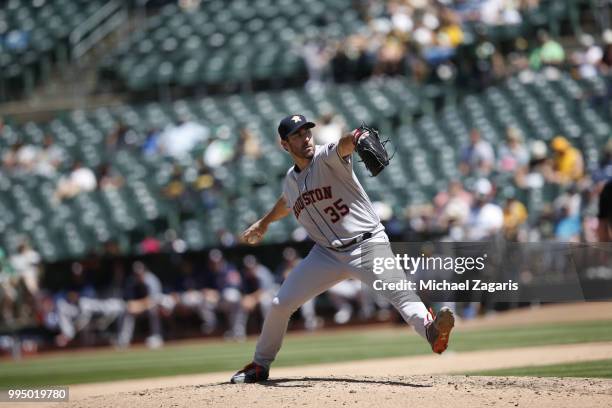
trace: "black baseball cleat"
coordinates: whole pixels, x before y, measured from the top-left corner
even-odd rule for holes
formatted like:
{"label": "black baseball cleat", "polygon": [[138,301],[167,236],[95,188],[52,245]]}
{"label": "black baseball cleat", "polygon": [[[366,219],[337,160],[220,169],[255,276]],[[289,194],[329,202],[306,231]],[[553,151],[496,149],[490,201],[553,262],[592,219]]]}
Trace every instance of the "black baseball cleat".
{"label": "black baseball cleat", "polygon": [[433,321],[429,322],[426,326],[426,335],[429,342],[434,353],[441,354],[447,349],[451,330],[453,329],[455,320],[453,312],[448,307],[444,307],[435,315],[430,308],[430,312],[433,317]]}
{"label": "black baseball cleat", "polygon": [[269,370],[265,367],[252,362],[244,367],[243,369],[235,373],[232,377],[230,381],[232,384],[249,383],[256,383],[264,381],[268,379],[269,375]]}

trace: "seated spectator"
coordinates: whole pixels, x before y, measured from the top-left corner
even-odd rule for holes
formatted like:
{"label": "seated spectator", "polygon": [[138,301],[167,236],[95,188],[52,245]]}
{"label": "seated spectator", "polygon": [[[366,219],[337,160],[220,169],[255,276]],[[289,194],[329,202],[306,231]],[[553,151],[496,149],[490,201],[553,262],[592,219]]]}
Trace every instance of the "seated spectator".
{"label": "seated spectator", "polygon": [[370,44],[371,38],[363,33],[358,33],[349,36],[340,46],[332,62],[334,74],[334,81],[338,83],[357,80],[361,80],[371,75],[373,67],[375,63],[375,53]]}
{"label": "seated spectator", "polygon": [[520,24],[522,21],[522,17],[519,11],[520,2],[512,0],[486,0],[480,3],[480,18],[482,22],[488,25],[511,25]]}
{"label": "seated spectator", "polygon": [[551,241],[555,239],[554,233],[555,227],[555,216],[552,207],[549,203],[544,203],[541,209],[537,209],[539,213],[534,222],[530,226],[528,238],[528,242],[532,242]]}
{"label": "seated spectator", "polygon": [[531,189],[542,188],[547,180],[552,177],[552,169],[550,161],[547,156],[547,149],[546,144],[542,141],[537,140],[532,143],[530,151],[530,160],[528,166],[525,168],[518,168],[515,174],[515,181],[518,187]]}
{"label": "seated spectator", "polygon": [[38,154],[36,167],[36,171],[38,175],[46,177],[54,177],[59,167],[66,158],[66,153],[64,149],[56,144],[53,137],[47,133],[43,140],[43,145]]}
{"label": "seated spectator", "polygon": [[472,197],[470,193],[465,190],[460,180],[453,180],[449,182],[447,190],[439,192],[434,198],[434,205],[437,210],[437,217],[439,226],[444,229],[448,229],[452,225],[463,225],[467,220],[470,212],[470,208],[472,201]]}
{"label": "seated spectator", "polygon": [[100,190],[113,189],[117,189],[121,187],[124,182],[123,178],[116,170],[106,163],[101,165],[98,169],[97,183]]}
{"label": "seated spectator", "polygon": [[468,219],[470,213],[470,209],[473,199],[471,194],[465,190],[462,183],[458,180],[450,181],[447,189],[440,192],[435,196],[433,202],[435,210],[435,225],[439,231],[445,233],[445,240],[456,241],[462,240],[464,236],[464,226]]}
{"label": "seated spectator", "polygon": [[396,31],[402,35],[409,34],[412,29],[414,25],[413,18],[413,9],[406,4],[402,4],[398,2],[387,2],[387,13],[390,17],[391,26],[390,29]]}
{"label": "seated spectator", "polygon": [[427,24],[424,19],[420,19],[416,22],[412,37],[412,41],[416,43],[419,49],[427,49],[431,47],[435,44],[435,38],[434,29],[436,29],[438,25],[435,22],[433,30],[431,24]]}
{"label": "seated spectator", "polygon": [[23,144],[22,142],[17,142],[12,144],[8,150],[2,154],[2,168],[11,173],[18,169],[17,160],[17,154],[19,150]]}
{"label": "seated spectator", "polygon": [[306,84],[307,87],[312,87],[327,82],[330,78],[331,75],[330,62],[333,56],[333,47],[323,38],[319,39],[315,39],[307,42],[303,45],[301,52],[308,74],[308,80]]}
{"label": "seated spectator", "polygon": [[440,16],[441,20],[441,25],[438,34],[438,43],[451,48],[455,48],[462,44],[464,40],[464,34],[461,26],[461,22],[459,16],[455,12],[448,8],[443,8]]}
{"label": "seated spectator", "polygon": [[204,153],[203,158],[204,163],[208,168],[213,169],[217,168],[230,161],[235,155],[234,144],[230,142],[230,129],[224,126],[219,129],[213,139],[211,140]]}
{"label": "seated spectator", "polygon": [[567,210],[567,216],[576,216],[580,214],[581,207],[582,203],[582,198],[580,193],[576,185],[572,184],[567,190],[560,195],[554,200],[553,207],[556,213],[560,213]]}
{"label": "seated spectator", "polygon": [[[186,179],[198,177],[196,176],[197,170],[193,168],[183,168],[176,162],[173,167],[172,173],[169,181],[162,189],[162,194],[167,198],[175,201],[176,206],[175,207],[180,211],[175,214],[183,218],[191,218],[198,210],[200,204],[197,201],[197,191],[191,188],[191,185],[186,183]],[[197,178],[193,181],[197,182]]]}
{"label": "seated spectator", "polygon": [[508,240],[515,241],[519,239],[519,229],[527,222],[528,214],[525,205],[514,197],[507,197],[503,212],[503,227],[504,235]]}
{"label": "seated spectator", "polygon": [[538,32],[538,37],[539,47],[534,50],[529,57],[530,65],[533,69],[538,70],[544,66],[549,65],[553,65],[557,66],[561,64],[565,61],[565,52],[561,44],[550,37],[546,31],[542,30]]}
{"label": "seated spectator", "polygon": [[117,344],[122,348],[128,347],[132,340],[136,318],[144,314],[148,315],[150,335],[146,338],[146,343],[149,348],[160,348],[163,344],[163,340],[161,332],[161,325],[159,311],[159,303],[162,295],[161,284],[158,278],[151,272],[147,268],[142,262],[138,261],[133,264],[132,271],[132,275],[128,280],[125,290],[124,295],[126,302],[126,310],[122,318]]}
{"label": "seated spectator", "polygon": [[571,215],[569,207],[567,206],[561,209],[561,213],[556,224],[554,233],[556,241],[565,242],[580,242],[581,226],[580,215]]}
{"label": "seated spectator", "polygon": [[17,152],[16,157],[17,167],[22,171],[26,173],[33,173],[36,166],[40,148],[36,146],[29,144],[23,144]]}
{"label": "seated spectator", "polygon": [[469,217],[465,227],[466,229],[466,239],[476,241],[484,240],[491,237],[500,231],[503,227],[504,217],[502,209],[496,204],[491,202],[493,191],[492,185],[488,180],[483,178],[478,180],[475,185],[474,192],[475,199],[471,209]]}
{"label": "seated spectator", "polygon": [[239,159],[243,157],[249,158],[255,160],[260,158],[262,154],[261,147],[261,142],[257,134],[248,128],[246,127],[240,130],[240,137],[235,157]]}
{"label": "seated spectator", "polygon": [[572,146],[568,140],[561,136],[557,136],[552,140],[551,145],[554,154],[553,159],[553,172],[551,181],[560,184],[566,184],[580,180],[583,176],[584,172],[584,165],[582,155],[580,151]]}
{"label": "seated spectator", "polygon": [[572,53],[570,58],[572,65],[576,70],[580,78],[595,78],[598,74],[598,69],[604,55],[603,49],[599,45],[595,43],[595,39],[590,34],[583,34],[580,38],[580,42],[583,48]]}
{"label": "seated spectator", "polygon": [[208,210],[217,207],[222,194],[222,187],[218,181],[214,177],[211,171],[205,165],[201,157],[196,160],[195,166],[196,164],[197,175],[191,186],[195,194],[199,195],[200,201],[203,206],[203,208]]}
{"label": "seated spectator", "polygon": [[453,12],[449,9],[443,9],[440,16],[440,26],[435,29],[434,36],[432,44],[422,49],[421,53],[426,62],[433,68],[438,67],[436,71],[439,78],[444,80],[452,76],[451,73],[443,74],[444,70],[440,71],[444,67],[450,68],[453,64],[449,64],[449,60],[456,54],[456,49],[463,41],[463,32]]}
{"label": "seated spectator", "polygon": [[194,121],[183,119],[175,126],[170,126],[166,127],[159,137],[158,144],[160,151],[164,154],[176,158],[180,158],[185,156],[191,152],[196,146],[204,144],[209,139],[209,130],[204,126]]}
{"label": "seated spectator", "polygon": [[405,216],[409,221],[406,230],[406,237],[405,241],[409,241],[416,240],[418,236],[428,233],[434,230],[436,225],[435,220],[435,210],[431,204],[418,204],[416,205],[411,205],[405,209]]}
{"label": "seated spectator", "polygon": [[159,154],[160,150],[160,144],[159,146],[161,133],[158,129],[152,129],[147,132],[146,138],[141,147],[141,150],[144,155],[149,155],[153,156]]}
{"label": "seated spectator", "polygon": [[90,192],[95,190],[97,186],[97,182],[95,174],[91,169],[82,166],[78,161],[73,165],[71,173],[67,176],[60,178],[55,194],[55,199],[58,201],[68,198],[72,198],[83,192]]}
{"label": "seated spectator", "polygon": [[106,146],[107,152],[112,153],[125,148],[130,145],[127,135],[130,130],[125,124],[119,123],[115,128],[108,136],[106,140]]}
{"label": "seated spectator", "polygon": [[185,184],[183,180],[184,176],[182,167],[178,164],[174,164],[171,176],[169,181],[163,189],[162,191],[165,196],[170,199],[177,199],[181,197],[186,190]]}
{"label": "seated spectator", "polygon": [[406,47],[399,33],[394,33],[392,32],[386,36],[378,52],[377,59],[377,63],[374,69],[373,75],[396,75],[402,73],[402,64],[406,51]]}
{"label": "seated spectator", "polygon": [[498,168],[500,172],[508,172],[513,173],[527,166],[529,162],[529,153],[527,149],[524,145],[522,135],[518,129],[511,127],[509,127],[506,132],[506,140],[500,147],[498,153]]}
{"label": "seated spectator", "polygon": [[328,111],[322,115],[317,125],[313,130],[313,136],[316,145],[325,145],[339,140],[342,134],[345,124],[340,116]]}
{"label": "seated spectator", "polygon": [[499,50],[486,34],[485,30],[481,28],[477,28],[477,35],[475,43],[473,47],[468,48],[469,58],[472,63],[465,68],[469,77],[470,82],[474,84],[478,89],[483,90],[490,85],[497,79],[499,74],[498,70]]}
{"label": "seated spectator", "polygon": [[196,12],[200,6],[201,0],[179,0],[178,3],[179,7],[183,10],[187,12]]}
{"label": "seated spectator", "polygon": [[464,175],[468,175],[472,174],[484,176],[489,175],[492,169],[493,169],[495,157],[493,149],[489,143],[481,138],[480,132],[476,129],[472,129],[470,136],[470,144],[462,149],[460,156],[460,170]]}

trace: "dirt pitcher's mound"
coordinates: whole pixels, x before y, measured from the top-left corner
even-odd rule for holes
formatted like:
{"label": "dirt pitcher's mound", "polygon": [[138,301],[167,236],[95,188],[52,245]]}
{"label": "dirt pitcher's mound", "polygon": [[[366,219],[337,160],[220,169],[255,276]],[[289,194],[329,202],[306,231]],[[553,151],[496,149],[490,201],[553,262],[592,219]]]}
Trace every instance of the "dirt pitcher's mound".
{"label": "dirt pitcher's mound", "polygon": [[327,376],[323,377],[291,377],[275,379],[262,384],[250,385],[234,385],[223,383],[156,389],[87,398],[67,405],[72,408],[163,407],[333,407],[339,406],[356,407],[449,407],[479,407],[486,406],[509,407],[612,407],[612,381],[596,379],[509,377],[426,376],[386,377]]}

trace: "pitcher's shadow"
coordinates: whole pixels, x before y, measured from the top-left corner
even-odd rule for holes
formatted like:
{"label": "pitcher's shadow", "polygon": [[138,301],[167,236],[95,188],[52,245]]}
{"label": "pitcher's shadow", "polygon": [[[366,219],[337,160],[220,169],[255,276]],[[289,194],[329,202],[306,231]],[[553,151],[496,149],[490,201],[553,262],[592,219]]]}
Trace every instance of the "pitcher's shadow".
{"label": "pitcher's shadow", "polygon": [[[303,377],[301,378],[281,378],[268,380],[258,383],[258,385],[269,387],[305,388],[313,387],[313,385],[305,384],[296,384],[292,385],[291,383],[309,382],[334,383],[368,384],[389,385],[393,386],[419,388],[428,388],[433,386],[429,384],[416,384],[408,382],[384,380],[348,378],[336,377]],[[211,384],[209,386],[229,384],[226,382]],[[197,387],[204,387],[207,385],[201,385]]]}
{"label": "pitcher's shadow", "polygon": [[299,387],[303,388],[312,387],[312,385],[282,385],[285,384],[295,382],[322,382],[362,384],[372,384],[419,388],[425,388],[432,387],[432,385],[424,384],[415,384],[407,382],[387,380],[363,379],[335,377],[305,377],[301,378],[282,378],[269,380],[259,383],[264,386],[279,387]]}

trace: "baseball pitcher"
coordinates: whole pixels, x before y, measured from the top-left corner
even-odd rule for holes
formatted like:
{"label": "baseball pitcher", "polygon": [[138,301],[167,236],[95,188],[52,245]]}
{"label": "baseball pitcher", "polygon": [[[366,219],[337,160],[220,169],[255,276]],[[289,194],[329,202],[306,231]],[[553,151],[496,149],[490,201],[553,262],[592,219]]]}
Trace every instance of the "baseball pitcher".
{"label": "baseball pitcher", "polygon": [[[280,349],[290,315],[304,303],[345,279],[354,278],[371,287],[374,280],[399,281],[406,278],[402,269],[389,271],[383,275],[375,275],[371,268],[365,267],[362,261],[376,252],[376,256],[394,258],[387,235],[367,195],[353,171],[352,154],[356,150],[373,176],[377,174],[390,162],[375,130],[364,126],[342,137],[337,143],[315,147],[311,131],[315,124],[306,120],[305,116],[296,114],[285,117],[280,123],[278,130],[282,146],[292,157],[294,164],[288,171],[284,181],[283,193],[271,210],[242,234],[242,239],[251,245],[261,241],[270,224],[292,214],[306,230],[315,244],[310,252],[289,275],[280,288],[265,319],[252,362],[231,377],[231,383],[254,383],[267,380],[270,366]],[[415,292],[394,290],[387,290],[382,293],[404,318],[431,346],[434,353],[441,353],[447,348],[450,332],[454,325],[454,316],[450,309],[442,308],[435,317],[430,314]]]}

